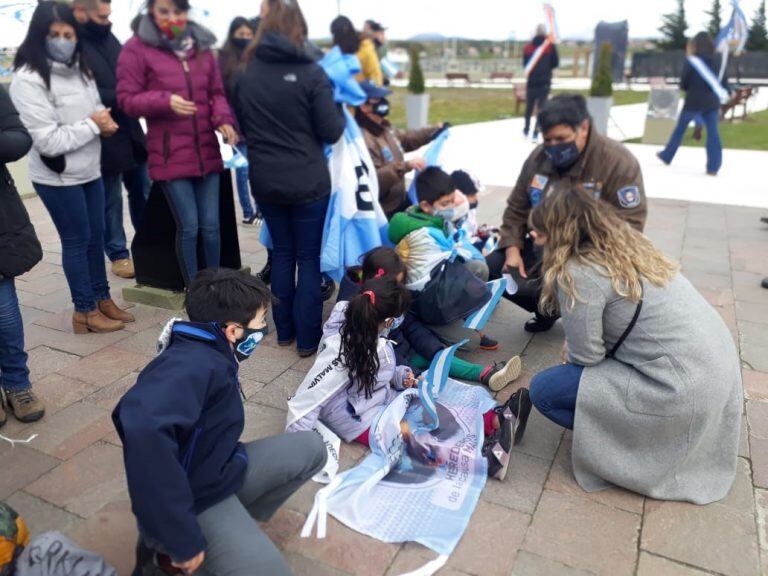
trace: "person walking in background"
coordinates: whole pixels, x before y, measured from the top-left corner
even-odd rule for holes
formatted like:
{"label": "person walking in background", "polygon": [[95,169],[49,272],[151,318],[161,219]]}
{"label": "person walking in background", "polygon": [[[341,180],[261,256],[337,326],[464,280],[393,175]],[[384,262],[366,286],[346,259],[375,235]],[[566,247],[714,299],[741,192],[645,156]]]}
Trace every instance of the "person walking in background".
{"label": "person walking in background", "polygon": [[[244,51],[253,39],[256,28],[252,20],[239,16],[231,22],[226,42],[219,52],[219,63],[225,90],[229,103],[233,106],[233,87],[237,80],[237,69],[241,62]],[[243,223],[251,226],[258,218],[257,212],[254,208],[251,199],[248,177],[248,167],[235,168],[237,192],[243,215]],[[240,139],[236,149],[243,155],[247,157],[247,147],[245,141],[238,135]]]}
{"label": "person walking in background", "polygon": [[687,49],[688,57],[681,74],[680,89],[686,92],[684,105],[673,133],[665,148],[656,155],[667,165],[671,164],[682,141],[688,126],[691,122],[700,118],[703,122],[706,129],[706,150],[707,160],[706,171],[708,175],[716,176],[722,166],[722,147],[718,126],[720,115],[721,95],[726,94],[729,88],[725,77],[719,82],[717,75],[720,65],[720,59],[716,56],[712,37],[706,32],[700,32],[689,43]]}
{"label": "person walking in background", "polygon": [[[164,182],[166,194],[177,224],[177,249],[180,268],[187,286],[202,267],[218,267],[220,262],[219,177],[224,168],[215,131],[220,132],[228,144],[236,145],[238,141],[231,110],[226,98],[217,60],[211,49],[217,40],[211,32],[188,18],[189,0],[147,0],[148,14],[140,15],[135,24],[135,35],[125,44],[119,58],[117,100],[122,109],[131,116],[146,118],[148,129],[149,171],[152,180]],[[205,266],[199,266],[197,250],[199,233],[202,237]]]}
{"label": "person walking in background", "polygon": [[357,56],[361,66],[361,72],[355,77],[359,82],[368,81],[377,86],[383,86],[383,75],[379,60],[373,40],[360,34],[355,28],[350,19],[345,16],[339,16],[332,21],[330,29],[333,39],[333,45],[339,47],[344,54],[353,54]]}
{"label": "person walking in background", "polygon": [[322,334],[322,306],[320,260],[322,234],[331,188],[330,176],[323,146],[335,142],[342,136],[345,126],[344,116],[335,102],[330,80],[306,48],[307,24],[296,0],[265,0],[262,6],[262,20],[254,42],[245,52],[246,68],[236,87],[235,106],[241,128],[247,140],[252,192],[267,225],[273,242],[273,256],[271,285],[278,302],[273,311],[279,345],[288,346],[296,341],[299,355],[308,356],[315,353]]}
{"label": "person walking in background", "polygon": [[0,429],[7,421],[5,406],[20,422],[32,422],[44,417],[45,407],[32,390],[24,345],[24,328],[15,287],[14,278],[32,269],[42,259],[42,249],[23,203],[5,164],[22,159],[32,147],[32,139],[22,123],[5,89],[0,88],[0,407]]}
{"label": "person walking in background", "polygon": [[141,225],[150,188],[147,166],[146,138],[138,120],[130,117],[118,107],[116,98],[117,72],[117,63],[121,48],[120,42],[111,31],[111,0],[74,0],[72,4],[75,17],[79,23],[78,31],[83,47],[83,53],[93,74],[103,104],[111,109],[111,113],[118,126],[117,133],[107,138],[102,138],[101,166],[105,192],[105,235],[104,250],[111,263],[112,273],[121,278],[133,278],[135,275],[123,225],[123,211],[122,190],[124,184],[128,193],[129,211],[134,230],[138,230]]}
{"label": "person walking in background", "polygon": [[[531,42],[525,45],[523,52],[523,66],[530,69],[527,74],[525,123],[523,135],[526,139],[529,135],[531,119],[534,114],[541,111],[549,96],[551,88],[553,72],[559,65],[559,55],[555,43],[548,43],[545,48],[541,48],[547,39],[547,33],[545,25],[541,24],[537,26],[536,33]],[[532,137],[534,143],[538,142],[539,128],[538,120],[536,120]]]}
{"label": "person walking in background", "polygon": [[74,304],[73,329],[76,334],[117,331],[124,328],[125,323],[134,321],[133,316],[117,307],[110,295],[103,252],[105,199],[100,167],[101,144],[99,136],[112,136],[119,128],[102,104],[92,73],[82,57],[82,46],[77,33],[77,23],[70,7],[62,2],[44,1],[34,11],[26,37],[17,52],[14,62],[14,75],[9,94],[34,142],[29,158],[29,174],[35,189],[52,218],[59,234],[62,246],[62,263]]}

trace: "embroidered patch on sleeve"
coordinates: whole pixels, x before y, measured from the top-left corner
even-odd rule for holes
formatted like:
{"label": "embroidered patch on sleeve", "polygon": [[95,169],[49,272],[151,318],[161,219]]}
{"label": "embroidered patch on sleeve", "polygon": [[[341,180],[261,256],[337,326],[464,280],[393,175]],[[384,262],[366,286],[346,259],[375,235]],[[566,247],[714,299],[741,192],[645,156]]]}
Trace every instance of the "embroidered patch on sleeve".
{"label": "embroidered patch on sleeve", "polygon": [[641,197],[639,187],[634,185],[632,186],[626,186],[619,189],[617,193],[619,203],[623,208],[630,209],[635,208],[641,204]]}

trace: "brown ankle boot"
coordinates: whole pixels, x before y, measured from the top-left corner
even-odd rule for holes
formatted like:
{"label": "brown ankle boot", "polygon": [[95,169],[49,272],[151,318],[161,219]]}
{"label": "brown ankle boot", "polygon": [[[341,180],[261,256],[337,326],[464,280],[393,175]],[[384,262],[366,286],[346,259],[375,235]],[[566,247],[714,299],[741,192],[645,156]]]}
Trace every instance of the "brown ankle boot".
{"label": "brown ankle boot", "polygon": [[85,334],[89,332],[102,333],[112,332],[124,329],[125,325],[122,321],[111,319],[107,317],[98,310],[85,313],[81,312],[75,312],[73,316],[73,328],[75,334]]}
{"label": "brown ankle boot", "polygon": [[98,310],[105,316],[113,320],[118,320],[124,323],[131,323],[135,321],[135,317],[131,314],[121,309],[115,304],[113,300],[110,299],[97,302]]}

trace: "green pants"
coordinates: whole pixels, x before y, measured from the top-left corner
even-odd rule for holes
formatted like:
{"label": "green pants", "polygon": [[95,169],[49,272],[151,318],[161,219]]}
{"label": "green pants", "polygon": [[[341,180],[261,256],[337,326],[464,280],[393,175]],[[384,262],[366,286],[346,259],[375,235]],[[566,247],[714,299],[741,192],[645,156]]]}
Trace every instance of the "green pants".
{"label": "green pants", "polygon": [[[480,382],[481,374],[485,367],[478,364],[471,363],[454,356],[451,363],[449,373],[451,377],[469,381]],[[414,354],[410,359],[411,366],[422,371],[430,367],[431,362],[419,354]]]}

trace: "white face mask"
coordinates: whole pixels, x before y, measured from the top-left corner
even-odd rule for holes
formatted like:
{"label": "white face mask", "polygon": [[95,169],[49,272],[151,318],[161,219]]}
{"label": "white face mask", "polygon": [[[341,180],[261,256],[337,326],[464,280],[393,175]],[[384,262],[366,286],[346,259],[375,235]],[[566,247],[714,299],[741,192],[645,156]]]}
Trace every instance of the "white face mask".
{"label": "white face mask", "polygon": [[452,222],[457,223],[461,221],[467,217],[469,213],[470,209],[468,198],[464,197],[462,203],[454,207],[454,211],[453,215]]}
{"label": "white face mask", "polygon": [[390,326],[383,329],[380,334],[380,337],[384,338],[388,337],[391,332],[399,328],[402,324],[404,320],[404,315],[392,318],[392,322]]}

